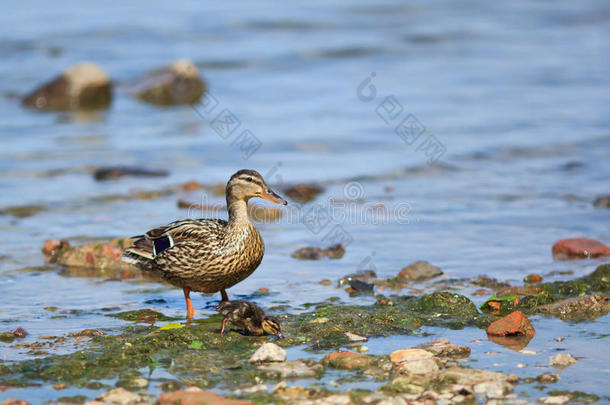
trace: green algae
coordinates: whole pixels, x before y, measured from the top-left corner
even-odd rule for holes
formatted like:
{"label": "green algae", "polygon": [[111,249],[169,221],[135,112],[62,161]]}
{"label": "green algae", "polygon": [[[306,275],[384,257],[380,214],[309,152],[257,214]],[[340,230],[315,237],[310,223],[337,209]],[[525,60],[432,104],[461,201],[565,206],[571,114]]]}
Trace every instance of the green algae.
{"label": "green algae", "polygon": [[579,403],[590,404],[599,401],[599,396],[579,391],[555,390],[553,390],[548,392],[549,395],[554,396],[565,395],[569,396],[571,402],[575,402]]}
{"label": "green algae", "polygon": [[135,310],[122,312],[118,313],[108,314],[106,316],[128,321],[133,321],[147,323],[154,323],[158,321],[168,321],[177,320],[181,318],[174,318],[166,316],[159,312],[148,309],[141,309],[139,310]]}
{"label": "green algae", "polygon": [[[131,324],[120,329],[116,335],[92,336],[85,349],[67,355],[54,355],[0,366],[0,385],[29,386],[43,382],[63,382],[80,387],[114,378],[127,387],[141,375],[133,370],[163,368],[179,381],[169,381],[164,389],[171,390],[177,385],[182,386],[194,385],[204,388],[232,389],[236,387],[256,384],[263,379],[280,379],[266,373],[247,361],[262,342],[271,340],[283,347],[303,346],[304,350],[320,350],[335,349],[348,344],[344,332],[351,332],[370,337],[412,333],[422,326],[461,328],[469,326],[484,327],[497,317],[479,313],[474,303],[464,296],[449,292],[436,292],[418,297],[392,295],[391,299],[380,296],[374,305],[338,305],[327,302],[310,304],[308,313],[286,314],[280,316],[287,339],[276,340],[268,337],[243,336],[233,332],[223,335],[219,335],[220,317],[216,315],[184,324],[182,328],[163,330],[158,326]],[[564,299],[563,295],[608,290],[610,266],[605,264],[586,277],[570,281],[541,284],[541,293],[521,299],[518,306],[532,313],[540,304]],[[146,309],[119,313],[110,315],[131,322],[163,322],[176,320],[160,313]],[[382,366],[386,362],[376,358],[365,368],[376,380],[387,381],[390,377]],[[262,403],[277,401],[277,397],[262,395],[255,402]],[[359,380],[363,371],[353,371],[346,378]],[[445,386],[449,381],[432,381],[429,388]],[[401,387],[389,384],[386,389],[400,391]]]}

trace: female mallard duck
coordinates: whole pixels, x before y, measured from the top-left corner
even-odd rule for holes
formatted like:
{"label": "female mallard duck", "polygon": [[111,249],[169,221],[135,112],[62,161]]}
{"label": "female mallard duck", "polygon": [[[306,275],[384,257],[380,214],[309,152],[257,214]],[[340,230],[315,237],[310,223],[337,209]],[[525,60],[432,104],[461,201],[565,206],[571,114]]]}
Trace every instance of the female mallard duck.
{"label": "female mallard duck", "polygon": [[224,334],[227,321],[232,323],[237,326],[243,328],[248,334],[258,336],[266,334],[275,335],[280,338],[283,338],[279,321],[275,318],[266,316],[263,310],[254,303],[245,301],[222,301],[215,309],[224,316],[222,323],[221,334]]}
{"label": "female mallard duck", "polygon": [[222,301],[227,301],[228,297],[225,290],[246,278],[259,266],[264,254],[264,243],[259,233],[249,220],[247,210],[247,201],[253,197],[260,197],[276,203],[287,204],[287,202],[270,189],[257,171],[243,169],[237,172],[230,178],[226,188],[226,197],[229,222],[218,219],[188,219],[176,221],[164,226],[150,230],[145,235],[135,236],[129,240],[134,244],[126,250],[124,260],[146,270],[154,272],[170,283],[183,288],[187,309],[187,317],[192,319],[194,311],[190,298],[190,291],[197,291],[207,293],[221,292]]}

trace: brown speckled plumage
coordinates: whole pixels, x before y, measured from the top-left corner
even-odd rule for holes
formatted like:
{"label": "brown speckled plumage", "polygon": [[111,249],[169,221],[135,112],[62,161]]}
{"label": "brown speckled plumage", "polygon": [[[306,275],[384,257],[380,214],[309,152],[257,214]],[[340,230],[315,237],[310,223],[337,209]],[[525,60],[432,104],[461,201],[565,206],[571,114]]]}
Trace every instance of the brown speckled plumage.
{"label": "brown speckled plumage", "polygon": [[249,198],[257,196],[279,203],[287,203],[268,188],[259,173],[251,170],[240,170],[232,176],[227,185],[226,193],[229,221],[217,219],[188,219],[176,221],[164,226],[152,229],[145,234],[131,239],[133,246],[126,250],[125,259],[141,268],[155,273],[172,284],[184,288],[187,306],[191,304],[187,293],[192,290],[208,293],[222,291],[224,300],[226,296],[224,290],[247,278],[259,265],[264,255],[264,243],[259,233],[249,220],[247,213],[247,202]]}
{"label": "brown speckled plumage", "polygon": [[237,301],[222,301],[215,309],[223,315],[223,319],[221,333],[224,333],[227,321],[235,325],[235,326],[243,328],[248,334],[260,336],[266,333],[276,335],[283,338],[280,328],[280,322],[275,318],[266,316],[263,310],[258,306],[251,302],[235,300]]}

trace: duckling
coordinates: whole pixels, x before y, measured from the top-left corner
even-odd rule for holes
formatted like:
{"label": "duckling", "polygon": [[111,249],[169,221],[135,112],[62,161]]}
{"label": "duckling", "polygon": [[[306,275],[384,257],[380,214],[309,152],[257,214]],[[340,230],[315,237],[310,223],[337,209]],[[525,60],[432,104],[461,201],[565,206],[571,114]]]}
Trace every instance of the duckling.
{"label": "duckling", "polygon": [[232,175],[226,186],[226,197],[229,220],[213,219],[184,219],[150,230],[146,234],[133,237],[129,239],[130,246],[123,257],[123,261],[133,264],[142,269],[153,272],[170,283],[183,289],[187,310],[187,318],[193,318],[194,311],[190,296],[191,291],[212,293],[220,291],[222,301],[229,301],[225,290],[246,278],[259,266],[264,254],[264,243],[259,233],[249,220],[247,210],[248,200],[253,197],[260,197],[275,203],[286,205],[286,201],[269,188],[260,174],[253,170],[242,169]]}
{"label": "duckling", "polygon": [[280,323],[275,317],[268,317],[260,307],[251,302],[237,300],[233,301],[222,301],[215,309],[224,316],[221,329],[221,334],[224,334],[227,321],[232,323],[239,327],[242,327],[248,334],[258,336],[266,334],[276,335],[279,338],[283,338]]}

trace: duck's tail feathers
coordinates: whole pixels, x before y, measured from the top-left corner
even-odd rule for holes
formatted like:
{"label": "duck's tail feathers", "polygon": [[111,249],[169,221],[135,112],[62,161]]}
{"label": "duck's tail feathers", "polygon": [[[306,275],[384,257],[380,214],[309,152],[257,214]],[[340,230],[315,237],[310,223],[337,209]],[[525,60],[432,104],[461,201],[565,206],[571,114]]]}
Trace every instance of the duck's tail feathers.
{"label": "duck's tail feathers", "polygon": [[143,235],[141,235],[129,239],[130,245],[125,251],[124,255],[122,256],[121,261],[140,267],[149,267],[154,257],[153,243]]}

